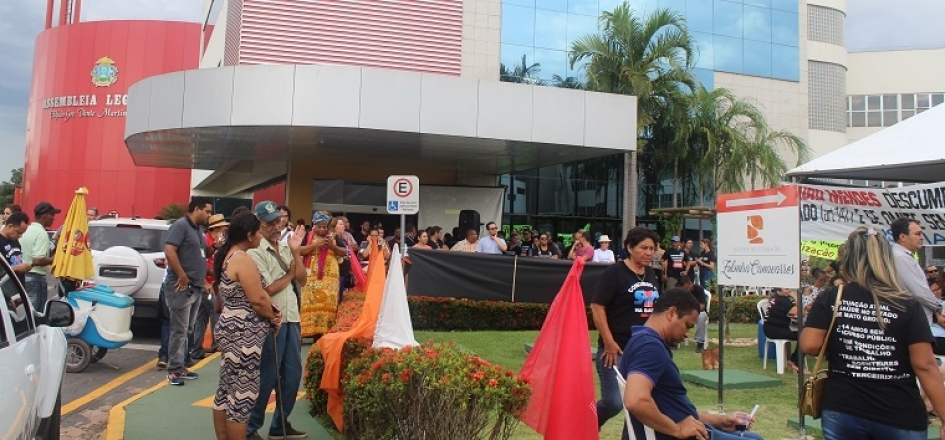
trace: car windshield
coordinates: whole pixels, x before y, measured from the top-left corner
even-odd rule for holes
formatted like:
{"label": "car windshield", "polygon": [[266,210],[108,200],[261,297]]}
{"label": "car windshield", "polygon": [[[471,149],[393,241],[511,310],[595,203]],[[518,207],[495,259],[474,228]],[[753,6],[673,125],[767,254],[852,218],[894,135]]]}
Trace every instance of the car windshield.
{"label": "car windshield", "polygon": [[103,251],[114,246],[125,246],[130,247],[142,253],[154,253],[163,252],[167,233],[167,230],[149,229],[144,229],[134,225],[132,226],[94,226],[90,227],[90,235],[89,239],[92,250]]}

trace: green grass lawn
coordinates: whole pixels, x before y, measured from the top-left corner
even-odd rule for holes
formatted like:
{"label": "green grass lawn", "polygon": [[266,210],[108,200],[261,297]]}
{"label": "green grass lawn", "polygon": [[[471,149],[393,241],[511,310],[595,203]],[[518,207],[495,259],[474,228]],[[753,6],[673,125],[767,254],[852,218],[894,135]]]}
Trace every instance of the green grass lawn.
{"label": "green grass lawn", "polygon": [[[782,375],[776,373],[774,362],[770,360],[767,371],[762,369],[762,362],[757,355],[757,347],[754,345],[742,348],[725,346],[725,366],[781,379],[782,385],[776,388],[728,391],[724,395],[724,407],[727,412],[739,410],[748,412],[756,404],[761,404],[754,429],[767,439],[797,438],[797,433],[786,425],[787,419],[798,415],[796,404],[797,388],[797,376],[789,373]],[[535,342],[538,331],[503,332],[499,331],[459,332],[440,332],[418,331],[415,335],[418,341],[434,340],[438,342],[453,341],[492,362],[517,371],[521,369],[525,361],[524,344]],[[716,410],[718,401],[717,389],[686,383],[690,398],[701,411]],[[701,356],[694,352],[694,345],[683,345],[673,355],[680,370],[701,369]],[[622,417],[615,417],[604,426],[600,439],[619,439],[623,423]],[[733,324],[730,337],[737,338],[755,338],[757,329],[755,324]],[[526,425],[520,425],[513,438],[517,440],[540,439],[539,435]],[[710,325],[709,332],[710,338],[718,336],[718,326]],[[591,348],[596,348],[597,332],[590,332]],[[595,371],[595,386],[598,381]]]}

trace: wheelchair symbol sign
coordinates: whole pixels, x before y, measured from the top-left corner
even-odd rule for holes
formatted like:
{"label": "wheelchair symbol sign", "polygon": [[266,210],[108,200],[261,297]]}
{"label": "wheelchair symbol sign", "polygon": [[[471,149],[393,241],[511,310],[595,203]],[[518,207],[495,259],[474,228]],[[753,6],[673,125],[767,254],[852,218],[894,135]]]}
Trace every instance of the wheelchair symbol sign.
{"label": "wheelchair symbol sign", "polygon": [[390,213],[392,211],[394,212],[399,211],[399,202],[397,201],[393,201],[393,200],[388,202],[388,206],[387,209]]}

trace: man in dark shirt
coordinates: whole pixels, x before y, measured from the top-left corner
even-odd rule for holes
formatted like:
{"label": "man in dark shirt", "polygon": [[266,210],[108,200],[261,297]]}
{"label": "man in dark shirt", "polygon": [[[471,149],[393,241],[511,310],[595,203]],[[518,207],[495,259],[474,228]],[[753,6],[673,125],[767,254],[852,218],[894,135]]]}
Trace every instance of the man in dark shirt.
{"label": "man in dark shirt", "polygon": [[666,284],[666,288],[672,288],[678,285],[680,277],[688,274],[691,261],[691,256],[683,250],[683,245],[679,236],[672,236],[673,248],[665,252],[662,257],[663,265],[663,280]]}
{"label": "man in dark shirt", "polygon": [[167,379],[171,385],[183,385],[185,379],[191,380],[197,378],[197,374],[186,369],[191,362],[188,346],[188,332],[195,321],[201,300],[207,293],[209,285],[206,281],[205,237],[202,228],[206,224],[212,213],[212,205],[208,199],[201,197],[194,197],[188,206],[188,213],[169,227],[164,250],[168,269],[164,284],[165,300],[170,312],[168,366]]}
{"label": "man in dark shirt", "polygon": [[701,353],[706,340],[706,332],[708,317],[706,310],[706,302],[707,298],[705,289],[700,285],[693,283],[689,277],[682,277],[678,287],[682,288],[689,292],[700,304],[700,311],[696,325],[696,331],[694,337],[696,347],[695,350],[697,353]]}
{"label": "man in dark shirt", "polygon": [[[627,382],[623,403],[633,416],[633,427],[637,438],[644,438],[644,425],[656,431],[656,440],[683,439],[715,440],[762,439],[758,434],[748,431],[736,432],[736,414],[718,415],[698,411],[689,398],[678,368],[673,361],[671,348],[684,341],[690,329],[695,326],[699,310],[699,304],[690,293],[682,289],[675,288],[663,293],[656,302],[653,313],[644,326],[634,326],[632,336],[620,361],[619,369],[626,378]],[[749,427],[751,420],[744,420]]]}
{"label": "man in dark shirt", "polygon": [[25,285],[25,275],[32,267],[23,261],[23,255],[19,240],[28,227],[30,222],[27,214],[21,211],[13,213],[5,219],[2,229],[0,229],[0,253],[4,259],[8,262],[22,283]]}

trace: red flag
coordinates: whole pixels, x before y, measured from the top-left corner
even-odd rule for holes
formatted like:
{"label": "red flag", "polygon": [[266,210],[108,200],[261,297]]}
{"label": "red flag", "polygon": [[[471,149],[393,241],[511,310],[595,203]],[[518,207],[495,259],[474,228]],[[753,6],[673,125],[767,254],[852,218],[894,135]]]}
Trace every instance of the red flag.
{"label": "red flag", "polygon": [[532,391],[530,401],[520,417],[523,422],[550,440],[599,439],[592,363],[589,358],[590,348],[588,325],[580,280],[584,267],[584,259],[576,259],[561,289],[553,302],[533,348],[529,354],[520,374],[529,381]]}

